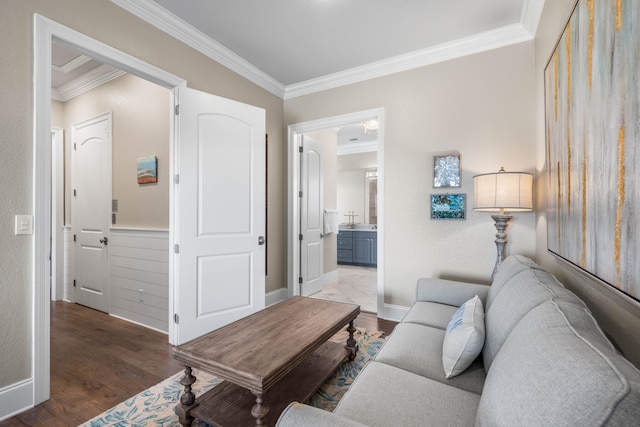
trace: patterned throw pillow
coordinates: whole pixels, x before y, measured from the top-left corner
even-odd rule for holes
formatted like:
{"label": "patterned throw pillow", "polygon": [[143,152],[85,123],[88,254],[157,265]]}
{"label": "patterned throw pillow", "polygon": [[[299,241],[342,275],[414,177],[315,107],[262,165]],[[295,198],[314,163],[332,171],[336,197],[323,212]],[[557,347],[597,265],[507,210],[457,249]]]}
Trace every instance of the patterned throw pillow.
{"label": "patterned throw pillow", "polygon": [[485,315],[482,303],[477,295],[464,303],[453,315],[447,327],[443,345],[443,365],[447,379],[458,375],[471,365],[481,351],[484,344],[485,334],[485,330],[484,319]]}

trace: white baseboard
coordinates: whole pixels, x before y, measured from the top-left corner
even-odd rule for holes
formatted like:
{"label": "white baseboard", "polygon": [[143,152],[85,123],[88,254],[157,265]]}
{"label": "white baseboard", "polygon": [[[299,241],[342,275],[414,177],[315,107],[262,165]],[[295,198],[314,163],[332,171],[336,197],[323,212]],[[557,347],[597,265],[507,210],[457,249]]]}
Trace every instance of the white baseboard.
{"label": "white baseboard", "polygon": [[288,299],[289,295],[287,288],[281,288],[270,292],[265,295],[265,306],[267,307],[282,301]]}
{"label": "white baseboard", "polygon": [[384,304],[381,311],[380,309],[377,316],[382,319],[394,321],[398,322],[402,320],[410,309],[409,307],[395,305],[389,304]]}
{"label": "white baseboard", "polygon": [[10,418],[33,407],[34,389],[33,378],[28,379],[11,385],[0,390],[0,421]]}

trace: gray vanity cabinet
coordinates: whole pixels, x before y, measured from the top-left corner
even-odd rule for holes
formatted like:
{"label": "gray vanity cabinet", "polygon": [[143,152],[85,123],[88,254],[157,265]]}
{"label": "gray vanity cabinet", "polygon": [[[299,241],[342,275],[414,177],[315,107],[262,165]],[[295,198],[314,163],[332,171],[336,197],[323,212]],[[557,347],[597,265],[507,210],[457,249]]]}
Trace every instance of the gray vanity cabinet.
{"label": "gray vanity cabinet", "polygon": [[338,255],[337,260],[339,264],[346,264],[377,267],[377,232],[373,231],[349,230],[350,231],[340,230],[338,237]]}

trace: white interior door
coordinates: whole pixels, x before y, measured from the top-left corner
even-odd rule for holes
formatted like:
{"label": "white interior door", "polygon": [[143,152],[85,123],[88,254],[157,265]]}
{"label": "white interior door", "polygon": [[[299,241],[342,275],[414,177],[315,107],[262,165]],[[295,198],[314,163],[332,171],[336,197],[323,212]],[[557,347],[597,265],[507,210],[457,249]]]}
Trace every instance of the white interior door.
{"label": "white interior door", "polygon": [[75,282],[74,296],[75,302],[108,313],[108,242],[110,222],[110,216],[112,161],[111,156],[112,120],[110,112],[97,117],[72,125],[73,159],[73,177],[74,183],[72,205],[72,219],[75,241]]}
{"label": "white interior door", "polygon": [[173,240],[175,244],[173,262],[174,291],[172,297],[174,316],[170,338],[172,344],[181,344],[264,308],[265,302],[265,149],[265,110],[260,108],[186,88],[176,90],[180,106],[177,120],[178,138],[175,170],[177,174],[175,187]]}
{"label": "white interior door", "polygon": [[307,296],[322,290],[323,258],[323,188],[322,165],[322,148],[319,142],[303,135],[301,143],[302,148],[301,152],[300,207],[300,228],[301,232],[300,247],[300,294]]}

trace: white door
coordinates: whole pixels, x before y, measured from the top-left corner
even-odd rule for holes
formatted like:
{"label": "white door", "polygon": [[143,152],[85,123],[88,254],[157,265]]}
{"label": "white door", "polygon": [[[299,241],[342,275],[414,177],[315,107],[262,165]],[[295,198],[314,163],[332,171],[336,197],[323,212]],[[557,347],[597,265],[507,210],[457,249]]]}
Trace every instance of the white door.
{"label": "white door", "polygon": [[175,171],[174,224],[173,289],[172,302],[174,317],[170,332],[170,343],[178,345],[260,310],[265,306],[265,142],[265,110],[209,94],[186,88],[176,90],[179,106],[177,121],[178,138]]}
{"label": "white door", "polygon": [[75,302],[108,313],[108,242],[110,222],[111,184],[112,163],[111,154],[111,112],[103,115],[72,125],[73,161],[73,170],[72,219],[75,241],[75,280],[74,296]]}
{"label": "white door", "polygon": [[300,159],[301,163],[300,196],[300,228],[301,232],[300,249],[300,294],[307,296],[322,290],[323,258],[323,186],[321,144],[316,140],[303,136],[301,144]]}

